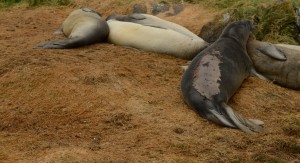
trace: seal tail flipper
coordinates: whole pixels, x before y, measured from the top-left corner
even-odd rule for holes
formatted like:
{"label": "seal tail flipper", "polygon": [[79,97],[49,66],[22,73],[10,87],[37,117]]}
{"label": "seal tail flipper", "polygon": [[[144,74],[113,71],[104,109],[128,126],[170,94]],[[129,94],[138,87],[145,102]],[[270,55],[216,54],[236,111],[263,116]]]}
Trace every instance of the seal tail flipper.
{"label": "seal tail flipper", "polygon": [[264,128],[260,126],[261,124],[262,126],[263,122],[259,120],[249,120],[244,118],[232,109],[231,107],[224,103],[222,103],[222,106],[225,110],[230,119],[236,126],[238,128],[245,132],[249,133],[256,132],[263,133],[265,132]]}
{"label": "seal tail flipper", "polygon": [[37,48],[52,49],[64,49],[78,47],[82,45],[84,45],[88,43],[83,43],[83,39],[79,37],[72,37],[74,38],[63,39],[65,40],[51,41],[46,43],[40,44],[36,46]]}

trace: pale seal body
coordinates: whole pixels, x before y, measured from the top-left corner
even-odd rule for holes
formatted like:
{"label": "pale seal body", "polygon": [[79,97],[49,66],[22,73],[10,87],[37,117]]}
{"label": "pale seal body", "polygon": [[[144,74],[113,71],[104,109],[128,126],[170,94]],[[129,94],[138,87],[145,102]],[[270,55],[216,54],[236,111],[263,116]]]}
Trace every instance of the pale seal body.
{"label": "pale seal body", "polygon": [[[281,85],[281,86],[297,90],[300,90],[300,50],[295,50],[293,47],[295,46],[280,46],[256,40],[254,38],[249,40],[247,46],[247,50],[250,57],[253,61],[254,66],[257,71],[262,74],[270,80],[277,84]],[[263,51],[260,49],[265,49]]]}
{"label": "pale seal body", "polygon": [[247,54],[246,49],[246,44],[252,29],[252,25],[251,21],[246,20],[235,22],[227,26],[217,41],[201,52],[194,58],[182,77],[181,84],[181,89],[183,97],[186,103],[198,112],[203,117],[209,120],[228,127],[238,128],[246,132],[262,132],[265,130],[260,125],[264,122],[258,121],[260,120],[254,121],[248,120],[243,118],[230,107],[227,103],[241,85],[244,79],[251,75],[257,75],[252,65],[251,60]]}
{"label": "pale seal body", "polygon": [[278,47],[282,47],[294,50],[299,51],[300,51],[300,46],[299,45],[295,45],[283,44],[274,44]]}
{"label": "pale seal body", "polygon": [[109,16],[107,22],[110,28],[110,32],[108,37],[108,41],[114,44],[122,46],[126,46],[148,51],[162,53],[185,59],[190,59],[194,57],[197,53],[207,47],[208,44],[202,39],[197,36],[187,29],[179,25],[159,18],[151,15],[143,14],[133,14],[128,16]]}
{"label": "pale seal body", "polygon": [[[109,33],[109,28],[106,21],[105,20],[101,18],[100,14],[91,9],[87,8],[81,8],[83,9],[78,9],[71,12],[62,25],[61,32],[68,38],[63,40],[53,41],[38,45],[37,47],[42,48],[52,48],[56,49],[61,48],[73,48],[81,46],[87,45],[98,42],[106,41]],[[55,32],[58,33],[60,32]]]}

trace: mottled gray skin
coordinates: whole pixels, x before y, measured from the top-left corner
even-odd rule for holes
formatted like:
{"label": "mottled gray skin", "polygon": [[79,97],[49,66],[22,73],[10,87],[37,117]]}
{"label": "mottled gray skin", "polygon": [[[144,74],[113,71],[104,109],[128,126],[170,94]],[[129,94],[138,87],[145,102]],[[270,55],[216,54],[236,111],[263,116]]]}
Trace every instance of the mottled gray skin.
{"label": "mottled gray skin", "polygon": [[[295,50],[285,47],[277,46],[272,44],[272,46],[268,46],[268,49],[276,49],[277,51],[272,50],[270,51],[263,51],[257,50],[265,46],[269,43],[259,41],[252,38],[248,40],[247,50],[250,57],[253,61],[255,69],[266,77],[270,80],[277,84],[281,85],[281,86],[297,90],[300,90],[300,51]],[[282,52],[282,56],[286,58],[284,59],[281,57],[274,57],[274,54],[278,54]]]}
{"label": "mottled gray skin", "polygon": [[73,11],[67,18],[63,23],[62,28],[57,30],[54,34],[59,34],[61,33],[68,37],[67,39],[47,42],[47,43],[40,44],[36,47],[40,48],[55,49],[74,48],[95,43],[100,42],[106,41],[109,33],[109,28],[107,22],[101,18],[100,14],[93,10],[89,8],[82,8]]}
{"label": "mottled gray skin", "polygon": [[251,133],[252,131],[257,132],[264,132],[264,129],[260,126],[263,122],[258,120],[254,121],[245,119],[232,109],[232,108],[226,104],[238,89],[245,79],[252,74],[257,75],[253,67],[251,60],[247,54],[246,47],[247,41],[252,29],[252,22],[247,20],[240,21],[229,24],[223,31],[223,32],[216,42],[201,52],[194,58],[182,77],[181,84],[181,89],[183,97],[186,103],[198,112],[199,115],[209,120],[224,126],[240,129],[245,132]]}

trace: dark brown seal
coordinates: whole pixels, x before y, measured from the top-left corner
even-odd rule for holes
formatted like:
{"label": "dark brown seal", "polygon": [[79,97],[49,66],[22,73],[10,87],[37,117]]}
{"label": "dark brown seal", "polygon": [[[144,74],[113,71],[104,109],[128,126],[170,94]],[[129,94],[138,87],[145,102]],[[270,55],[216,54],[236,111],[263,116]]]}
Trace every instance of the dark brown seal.
{"label": "dark brown seal", "polygon": [[229,24],[223,31],[221,35],[216,42],[201,52],[194,58],[182,77],[181,84],[181,89],[183,97],[186,103],[198,112],[202,117],[219,124],[229,127],[238,128],[246,132],[264,132],[264,129],[260,125],[264,122],[257,120],[249,120],[245,119],[232,109],[227,103],[241,85],[244,79],[251,75],[261,76],[257,74],[248,55],[247,56],[246,46],[248,39],[253,27],[252,22],[248,20],[242,20],[244,21],[239,21]]}

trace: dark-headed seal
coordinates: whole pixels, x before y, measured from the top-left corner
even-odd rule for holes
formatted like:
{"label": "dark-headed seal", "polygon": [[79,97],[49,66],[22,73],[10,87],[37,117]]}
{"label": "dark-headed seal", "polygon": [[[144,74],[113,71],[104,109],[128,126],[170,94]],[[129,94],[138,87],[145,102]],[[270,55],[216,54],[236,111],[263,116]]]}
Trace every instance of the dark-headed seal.
{"label": "dark-headed seal", "polygon": [[194,57],[197,53],[205,48],[208,44],[202,39],[187,29],[179,25],[159,18],[151,15],[143,14],[134,14],[126,16],[109,16],[107,20],[110,30],[108,41],[114,44],[118,45],[131,47],[147,51],[162,53],[185,59],[190,59]]}
{"label": "dark-headed seal", "polygon": [[281,86],[297,90],[300,90],[300,50],[293,49],[293,47],[297,47],[292,45],[282,46],[285,44],[278,45],[274,45],[266,42],[262,42],[257,40],[253,37],[248,40],[247,49],[248,53],[250,57],[253,61],[254,66],[257,71],[262,74],[270,80],[277,84],[281,85]]}
{"label": "dark-headed seal", "polygon": [[107,22],[101,18],[100,14],[93,10],[89,8],[82,8],[76,10],[72,12],[71,13],[63,23],[62,28],[58,30],[59,31],[55,33],[62,33],[69,38],[67,38],[67,39],[55,41],[51,41],[37,46],[39,48],[49,48],[56,49],[69,48],[73,48],[98,42],[106,41],[107,38],[109,33],[109,28]]}
{"label": "dark-headed seal", "polygon": [[182,77],[181,84],[181,89],[183,97],[186,103],[198,112],[202,117],[219,124],[229,127],[238,128],[246,132],[264,132],[264,129],[260,126],[264,122],[257,120],[249,120],[245,119],[232,109],[227,103],[241,85],[244,79],[251,75],[263,77],[256,73],[255,69],[253,68],[251,60],[247,54],[246,47],[249,35],[253,27],[252,22],[248,20],[244,20],[229,24],[223,31],[221,35],[217,40],[217,41],[201,52],[194,58]]}

